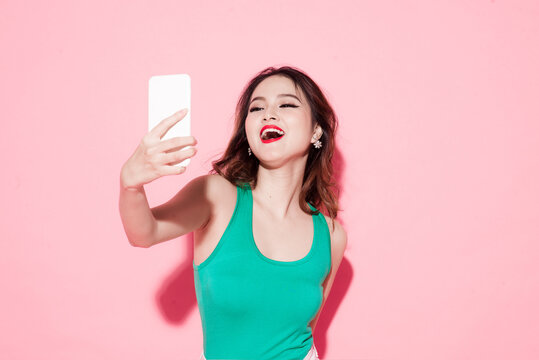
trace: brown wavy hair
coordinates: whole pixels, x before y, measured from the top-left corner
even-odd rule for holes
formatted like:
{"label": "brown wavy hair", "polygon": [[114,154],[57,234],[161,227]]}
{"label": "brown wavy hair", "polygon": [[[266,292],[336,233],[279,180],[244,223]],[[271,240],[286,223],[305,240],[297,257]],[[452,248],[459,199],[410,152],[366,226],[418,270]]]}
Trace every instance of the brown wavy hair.
{"label": "brown wavy hair", "polygon": [[262,81],[270,76],[277,75],[285,76],[292,80],[297,88],[301,88],[310,106],[313,125],[319,124],[323,131],[320,141],[324,144],[318,150],[312,146],[309,151],[299,198],[300,208],[309,215],[319,214],[319,210],[312,211],[307,202],[317,209],[323,206],[327,214],[332,220],[336,218],[338,210],[338,189],[337,184],[333,182],[333,171],[332,162],[335,146],[335,135],[337,127],[337,118],[332,108],[318,85],[307,75],[299,69],[287,66],[277,68],[268,67],[257,74],[245,87],[236,106],[234,132],[222,157],[212,163],[212,169],[210,173],[219,174],[235,185],[242,186],[249,184],[252,188],[256,187],[259,160],[254,156],[249,156],[247,149],[249,145],[245,129],[245,123],[249,106],[249,101],[255,89]]}

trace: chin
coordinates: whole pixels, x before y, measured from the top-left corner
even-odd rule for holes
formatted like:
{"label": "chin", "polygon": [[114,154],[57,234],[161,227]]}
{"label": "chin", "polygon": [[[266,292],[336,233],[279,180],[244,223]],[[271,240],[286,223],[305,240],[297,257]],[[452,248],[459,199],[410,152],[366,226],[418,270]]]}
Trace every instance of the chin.
{"label": "chin", "polygon": [[279,154],[275,153],[271,154],[266,152],[263,157],[257,157],[259,161],[261,166],[265,168],[272,169],[279,168],[284,166],[289,165],[293,162],[301,161],[302,160],[306,162],[309,153],[303,154],[303,155],[299,153],[295,155],[286,156],[281,153]]}

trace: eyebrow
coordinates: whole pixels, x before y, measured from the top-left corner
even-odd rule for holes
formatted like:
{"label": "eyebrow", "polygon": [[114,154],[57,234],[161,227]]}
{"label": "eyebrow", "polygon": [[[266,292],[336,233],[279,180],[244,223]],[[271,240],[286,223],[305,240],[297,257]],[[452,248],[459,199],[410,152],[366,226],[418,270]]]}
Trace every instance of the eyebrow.
{"label": "eyebrow", "polygon": [[[296,99],[301,103],[301,101],[296,95],[290,94],[280,94],[276,97],[292,97]],[[249,102],[251,103],[256,100],[265,100],[265,98],[260,96],[254,98]]]}

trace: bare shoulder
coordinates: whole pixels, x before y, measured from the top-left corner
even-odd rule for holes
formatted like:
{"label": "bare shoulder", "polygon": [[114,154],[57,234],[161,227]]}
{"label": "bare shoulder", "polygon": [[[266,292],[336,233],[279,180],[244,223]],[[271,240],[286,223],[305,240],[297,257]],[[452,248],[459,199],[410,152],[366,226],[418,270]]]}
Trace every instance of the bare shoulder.
{"label": "bare shoulder", "polygon": [[236,200],[236,186],[228,181],[227,179],[222,176],[218,174],[209,174],[203,176],[207,184],[207,198],[212,205],[212,210],[213,216],[220,213],[223,209],[235,204]]}
{"label": "bare shoulder", "polygon": [[219,174],[207,174],[198,176],[190,181],[190,185],[194,187],[198,187],[199,186],[204,188],[204,194],[207,199],[211,201],[219,199],[220,195],[223,195],[223,192],[230,192],[235,191],[235,186]]}
{"label": "bare shoulder", "polygon": [[204,228],[210,219],[223,210],[223,206],[227,206],[231,201],[235,202],[236,194],[235,186],[219,174],[206,174],[195,177],[186,185],[182,191],[186,193],[186,197],[192,198],[193,203],[204,203],[209,205],[210,216],[203,226]]}
{"label": "bare shoulder", "polygon": [[[329,228],[331,241],[332,257],[334,259],[339,263],[343,256],[346,248],[347,242],[347,234],[344,228],[338,220],[334,219],[332,220],[330,216],[324,215]],[[333,227],[332,221],[335,225]]]}
{"label": "bare shoulder", "polygon": [[219,201],[223,196],[232,195],[236,196],[236,186],[230,182],[222,176],[218,174],[209,174],[205,175],[208,186],[208,196],[214,201]]}

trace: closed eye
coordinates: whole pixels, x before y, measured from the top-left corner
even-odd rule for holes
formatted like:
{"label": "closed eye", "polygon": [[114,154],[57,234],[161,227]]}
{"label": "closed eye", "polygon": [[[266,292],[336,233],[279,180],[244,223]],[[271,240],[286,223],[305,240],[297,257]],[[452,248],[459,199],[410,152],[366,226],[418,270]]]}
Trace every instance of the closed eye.
{"label": "closed eye", "polygon": [[[283,104],[279,107],[288,107],[295,108],[300,107],[294,104]],[[249,109],[249,112],[253,112],[262,110],[264,108],[258,107],[251,107],[253,108]]]}

